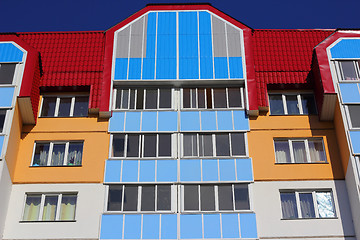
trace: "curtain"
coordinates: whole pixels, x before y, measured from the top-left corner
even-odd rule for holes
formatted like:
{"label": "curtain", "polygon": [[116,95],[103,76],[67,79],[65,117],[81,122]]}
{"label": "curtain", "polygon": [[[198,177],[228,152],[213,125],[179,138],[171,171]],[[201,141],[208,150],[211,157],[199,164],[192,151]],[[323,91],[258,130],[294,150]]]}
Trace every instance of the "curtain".
{"label": "curtain", "polygon": [[276,162],[279,163],[291,163],[290,152],[289,148],[289,144],[288,141],[275,141],[275,152]]}
{"label": "curtain", "polygon": [[41,195],[32,195],[34,196],[28,195],[26,201],[23,218],[24,221],[37,221],[39,216],[40,207],[41,199]]}
{"label": "curtain", "polygon": [[46,166],[47,164],[48,154],[49,148],[45,148],[45,147],[41,150],[40,151],[40,166]]}
{"label": "curtain", "polygon": [[76,202],[77,196],[75,195],[63,195],[62,200],[61,207],[60,220],[74,220],[75,218],[75,214]]}
{"label": "curtain", "polygon": [[296,204],[295,193],[281,193],[281,198],[282,214],[284,219],[289,219],[298,218],[298,216]]}
{"label": "curtain", "polygon": [[322,141],[314,141],[310,140],[309,143],[309,147],[311,162],[325,162],[326,160],[326,158],[322,143]]}
{"label": "curtain", "polygon": [[69,149],[68,160],[67,164],[70,165],[81,165],[82,161],[82,157],[83,143],[70,143]]}
{"label": "curtain", "polygon": [[54,144],[53,147],[51,163],[51,166],[59,166],[63,165],[64,161],[65,149],[65,144]]}
{"label": "curtain", "polygon": [[335,217],[335,213],[334,204],[333,204],[331,192],[316,192],[316,196],[318,208],[319,216],[321,218],[328,218]]}
{"label": "curtain", "polygon": [[292,141],[294,156],[295,159],[295,163],[303,163],[307,162],[306,152],[305,149],[305,145],[304,141]]}
{"label": "curtain", "polygon": [[313,200],[312,193],[300,193],[299,195],[302,218],[315,218],[314,204]]}
{"label": "curtain", "polygon": [[58,200],[58,196],[46,196],[45,199],[43,214],[42,220],[45,221],[51,221],[55,220],[57,204]]}

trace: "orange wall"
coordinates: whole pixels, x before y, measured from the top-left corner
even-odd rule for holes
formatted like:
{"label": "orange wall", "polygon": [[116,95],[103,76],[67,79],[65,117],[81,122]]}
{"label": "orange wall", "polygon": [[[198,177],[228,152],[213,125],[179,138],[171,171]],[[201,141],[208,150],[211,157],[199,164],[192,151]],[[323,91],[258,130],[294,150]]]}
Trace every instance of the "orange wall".
{"label": "orange wall", "polygon": [[[318,121],[318,116],[260,116],[255,119],[250,119],[250,131],[248,135],[249,156],[253,159],[254,181],[291,180],[314,180],[337,179],[344,179],[344,173],[340,159],[340,155],[336,136],[333,123],[331,122],[322,122]],[[313,137],[323,138],[327,159],[327,163],[291,164],[276,164],[273,138],[308,138]]]}
{"label": "orange wall", "polygon": [[[89,117],[87,118],[38,118],[38,123],[34,126],[23,126],[16,168],[12,179],[14,183],[71,183],[75,182],[84,183],[99,183],[103,181],[103,177],[105,161],[108,156],[109,142],[110,135],[107,133],[108,125],[108,121],[100,121],[96,118]],[[83,150],[82,166],[46,167],[31,167],[32,155],[35,141],[55,141],[84,140]]]}

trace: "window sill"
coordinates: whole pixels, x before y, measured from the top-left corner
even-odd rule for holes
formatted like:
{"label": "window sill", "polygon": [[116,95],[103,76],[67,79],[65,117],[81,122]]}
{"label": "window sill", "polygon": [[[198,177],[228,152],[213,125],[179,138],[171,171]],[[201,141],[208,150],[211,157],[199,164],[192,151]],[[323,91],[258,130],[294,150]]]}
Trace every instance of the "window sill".
{"label": "window sill", "polygon": [[318,217],[320,218],[291,218],[287,219],[285,218],[281,218],[281,220],[286,220],[284,221],[289,220],[316,220],[331,219],[338,219],[338,217],[330,217],[322,218]]}
{"label": "window sill", "polygon": [[131,215],[138,214],[176,214],[176,212],[170,211],[107,211],[102,214],[104,215],[110,215],[127,214],[133,214]]}
{"label": "window sill", "polygon": [[57,119],[61,118],[60,119],[68,118],[70,119],[77,118],[86,118],[89,116],[66,116],[62,117],[58,116],[59,117],[51,116],[39,116],[39,118],[46,118]]}
{"label": "window sill", "polygon": [[46,167],[44,168],[53,167],[82,167],[82,165],[66,165],[52,166],[39,166],[41,165],[37,166],[35,166],[33,165],[28,167],[33,168],[37,168]]}
{"label": "window sill", "polygon": [[318,116],[318,114],[271,114],[270,112],[269,116]]}
{"label": "window sill", "polygon": [[76,222],[76,220],[50,220],[46,221],[38,220],[30,221],[22,220],[18,222],[23,223],[53,223],[57,222],[55,223],[61,222],[59,223],[64,222],[64,223],[67,222]]}
{"label": "window sill", "polygon": [[313,162],[297,163],[291,163],[293,162],[289,163],[277,163],[276,161],[275,165],[294,165],[301,164],[299,165],[308,164],[312,164],[310,165],[316,164],[314,165],[319,164],[327,164],[330,162]]}

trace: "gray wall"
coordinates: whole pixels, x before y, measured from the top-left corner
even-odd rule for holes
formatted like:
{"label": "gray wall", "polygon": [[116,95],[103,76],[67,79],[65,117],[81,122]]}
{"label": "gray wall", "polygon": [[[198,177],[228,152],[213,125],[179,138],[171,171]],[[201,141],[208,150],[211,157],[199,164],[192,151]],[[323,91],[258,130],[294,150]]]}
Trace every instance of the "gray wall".
{"label": "gray wall", "polygon": [[9,173],[7,167],[6,163],[4,160],[0,161],[0,239],[2,239],[7,212],[9,200],[10,199],[11,189],[12,185]]}

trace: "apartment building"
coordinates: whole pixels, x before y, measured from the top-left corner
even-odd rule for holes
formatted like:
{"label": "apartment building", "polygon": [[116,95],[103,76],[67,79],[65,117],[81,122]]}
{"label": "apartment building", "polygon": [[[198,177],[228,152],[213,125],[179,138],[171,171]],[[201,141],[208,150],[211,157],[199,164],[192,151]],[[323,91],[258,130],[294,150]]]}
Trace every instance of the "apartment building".
{"label": "apartment building", "polygon": [[360,30],[257,30],[243,24],[208,4],[164,5],[148,6],[106,31],[17,33],[0,34],[0,122],[3,126],[0,141],[2,148],[0,167],[0,239],[350,239],[360,239],[359,148],[356,143],[360,140],[358,115],[360,100]]}

